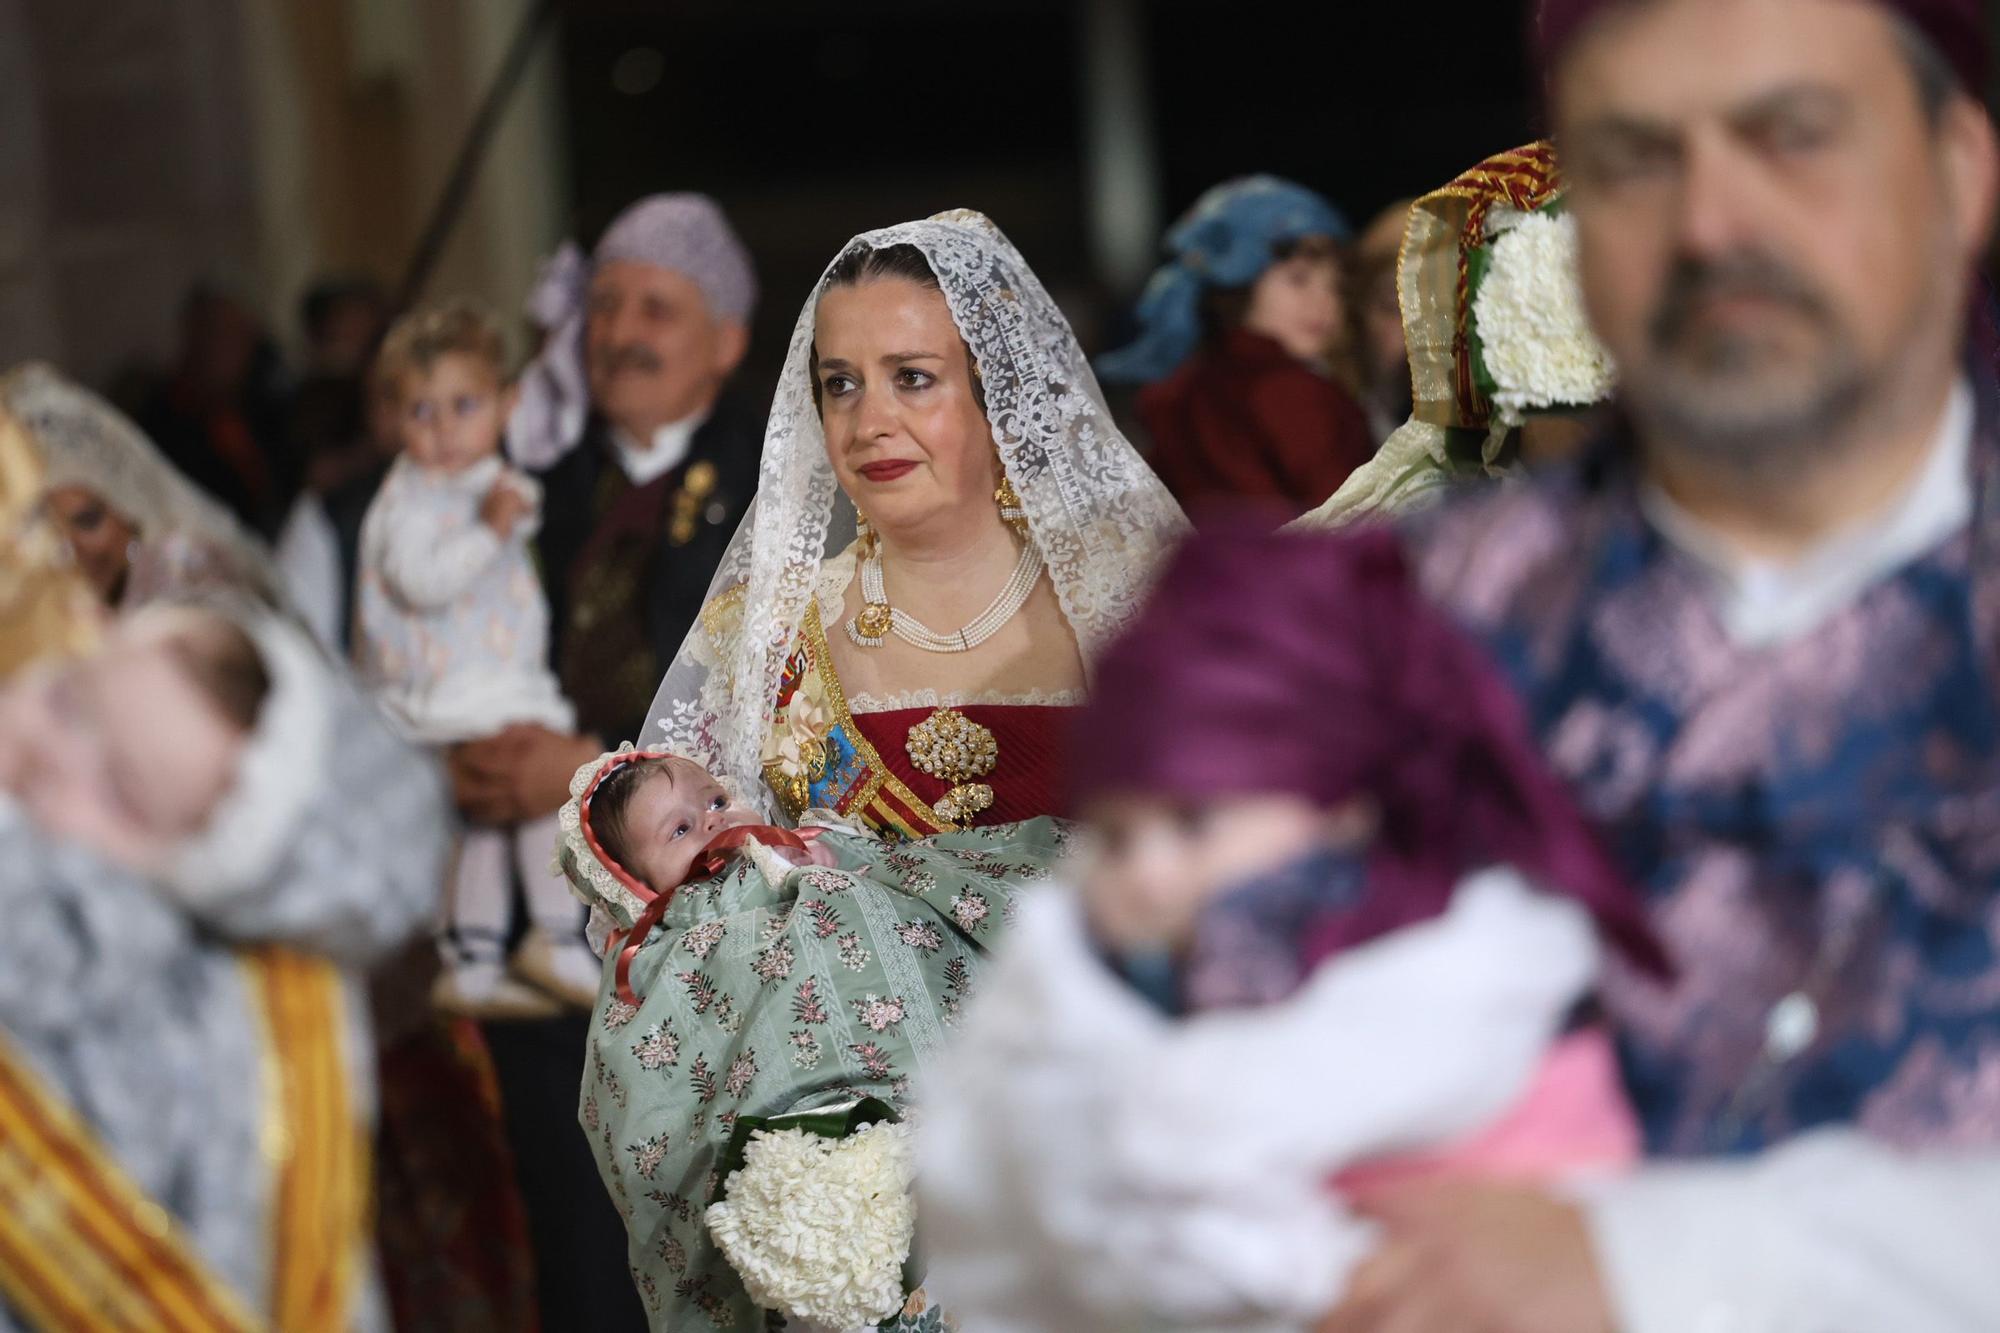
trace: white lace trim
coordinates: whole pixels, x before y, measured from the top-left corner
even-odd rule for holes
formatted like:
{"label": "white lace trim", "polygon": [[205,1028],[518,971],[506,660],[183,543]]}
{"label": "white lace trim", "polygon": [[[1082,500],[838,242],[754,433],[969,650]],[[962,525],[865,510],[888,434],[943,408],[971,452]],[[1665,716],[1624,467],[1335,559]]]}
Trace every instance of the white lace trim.
{"label": "white lace trim", "polygon": [[[925,253],[981,375],[993,437],[1085,663],[1092,661],[1139,608],[1165,553],[1187,529],[1179,507],[1117,428],[1068,323],[1014,246],[985,217],[963,211],[863,234],[841,250],[910,244]],[[823,277],[799,314],[769,418],[755,501],[718,568],[708,598],[742,588],[742,609],[718,642],[708,642],[709,625],[697,625],[663,680],[643,742],[695,758],[744,791],[761,789],[762,754],[772,701],[810,598],[836,608],[850,574],[825,557],[851,534],[852,507],[838,491],[812,395],[809,362]]]}
{"label": "white lace trim", "polygon": [[971,706],[1010,706],[1077,707],[1085,701],[1086,691],[1077,689],[1011,691],[940,691],[929,689],[899,691],[880,696],[863,693],[847,695],[849,711],[855,715],[921,708],[959,708]]}

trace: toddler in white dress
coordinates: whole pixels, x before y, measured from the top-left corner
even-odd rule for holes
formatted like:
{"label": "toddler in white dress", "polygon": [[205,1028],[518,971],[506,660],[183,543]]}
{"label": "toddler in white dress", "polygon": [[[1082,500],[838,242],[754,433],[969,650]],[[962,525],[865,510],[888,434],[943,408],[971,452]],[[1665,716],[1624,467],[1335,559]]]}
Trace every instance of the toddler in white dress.
{"label": "toddler in white dress", "polygon": [[[397,397],[396,423],[402,450],[365,518],[361,539],[354,639],[357,668],[391,715],[414,740],[441,747],[491,736],[518,722],[568,731],[574,718],[548,663],[549,613],[528,546],[539,524],[539,489],[507,465],[500,449],[514,392],[505,374],[503,339],[490,315],[457,303],[412,314],[385,339],[377,372]],[[553,867],[558,831],[554,814],[518,826],[468,828],[460,846],[440,941],[446,967],[438,992],[447,1008],[488,1012],[546,1006],[545,993],[587,1005],[594,998],[598,968],[582,937],[580,908]],[[529,925],[509,963],[513,889],[519,883]]]}

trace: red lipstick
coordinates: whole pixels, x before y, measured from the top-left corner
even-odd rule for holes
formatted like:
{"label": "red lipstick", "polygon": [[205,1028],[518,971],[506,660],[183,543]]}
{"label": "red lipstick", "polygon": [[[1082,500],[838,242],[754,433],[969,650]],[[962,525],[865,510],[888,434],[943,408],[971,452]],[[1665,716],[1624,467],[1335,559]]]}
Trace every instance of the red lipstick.
{"label": "red lipstick", "polygon": [[917,461],[892,459],[873,462],[863,465],[856,469],[859,474],[871,482],[884,483],[894,480],[906,475],[918,466]]}

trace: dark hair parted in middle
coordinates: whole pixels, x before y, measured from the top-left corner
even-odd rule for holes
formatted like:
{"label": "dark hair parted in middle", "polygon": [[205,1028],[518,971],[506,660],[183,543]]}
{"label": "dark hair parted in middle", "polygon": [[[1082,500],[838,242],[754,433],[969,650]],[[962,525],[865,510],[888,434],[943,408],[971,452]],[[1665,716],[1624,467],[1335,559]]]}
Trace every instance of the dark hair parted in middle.
{"label": "dark hair parted in middle", "polygon": [[[857,286],[875,280],[902,280],[933,290],[943,291],[939,280],[923,251],[908,242],[877,248],[854,244],[836,260],[825,278],[824,290]],[[982,411],[986,408],[984,389],[977,362],[968,343],[967,360],[972,372],[972,391]],[[815,344],[808,367],[816,409],[823,410],[822,395],[817,369],[818,356]]]}

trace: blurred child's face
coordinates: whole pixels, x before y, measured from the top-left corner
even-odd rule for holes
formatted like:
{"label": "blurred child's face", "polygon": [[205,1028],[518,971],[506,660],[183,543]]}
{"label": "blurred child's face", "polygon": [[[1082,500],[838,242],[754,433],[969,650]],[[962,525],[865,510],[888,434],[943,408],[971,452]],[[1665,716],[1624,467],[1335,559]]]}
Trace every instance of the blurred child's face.
{"label": "blurred child's face", "polygon": [[1344,310],[1337,259],[1330,254],[1304,253],[1279,261],[1266,270],[1253,285],[1242,326],[1275,341],[1296,359],[1316,364],[1324,363],[1343,331]]}
{"label": "blurred child's face", "polygon": [[0,692],[0,783],[47,832],[89,846],[112,861],[144,874],[161,870],[177,844],[204,828],[231,781],[245,738],[194,680],[157,631],[130,624],[117,631],[96,656],[62,667],[25,673]]}
{"label": "blurred child's face", "polygon": [[1097,933],[1113,948],[1129,951],[1182,948],[1189,940],[1202,909],[1219,894],[1331,844],[1358,840],[1354,812],[1332,813],[1302,797],[1278,793],[1226,797],[1206,802],[1178,802],[1151,796],[1118,796],[1100,799],[1086,813],[1092,836],[1084,880],[1085,908]]}
{"label": "blurred child's face", "polygon": [[657,892],[666,892],[686,882],[699,855],[715,835],[730,827],[760,822],[756,813],[735,803],[728,792],[705,770],[690,761],[674,757],[645,773],[624,812],[625,845],[631,848],[626,869]]}
{"label": "blurred child's face", "polygon": [[401,446],[420,466],[448,473],[457,473],[498,452],[514,396],[489,365],[480,358],[465,353],[446,353],[425,369],[412,368],[404,373],[399,384],[397,429]]}

